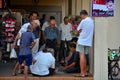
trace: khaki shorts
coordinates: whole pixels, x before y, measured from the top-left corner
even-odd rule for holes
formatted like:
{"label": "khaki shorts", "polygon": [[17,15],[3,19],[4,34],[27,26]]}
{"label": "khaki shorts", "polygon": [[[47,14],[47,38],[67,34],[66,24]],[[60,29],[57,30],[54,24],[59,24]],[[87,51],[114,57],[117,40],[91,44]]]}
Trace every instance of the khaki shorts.
{"label": "khaki shorts", "polygon": [[76,50],[77,51],[81,53],[88,54],[89,52],[90,47],[89,46],[85,46],[78,44],[77,43]]}

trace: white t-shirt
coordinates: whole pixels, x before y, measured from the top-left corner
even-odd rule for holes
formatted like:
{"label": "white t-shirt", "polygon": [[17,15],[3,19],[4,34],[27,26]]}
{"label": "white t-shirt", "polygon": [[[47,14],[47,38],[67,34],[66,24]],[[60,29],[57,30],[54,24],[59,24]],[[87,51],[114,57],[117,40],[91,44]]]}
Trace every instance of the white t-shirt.
{"label": "white t-shirt", "polygon": [[42,27],[42,31],[44,31],[47,26],[48,28],[49,24],[47,20],[43,25]]}
{"label": "white t-shirt", "polygon": [[77,29],[78,30],[82,29],[80,30],[82,30],[79,34],[78,42],[77,43],[81,45],[88,46],[92,46],[92,41],[94,30],[94,24],[93,20],[89,17],[88,17],[84,19],[83,19],[79,25]]}
{"label": "white t-shirt", "polygon": [[55,59],[50,52],[45,53],[42,51],[39,52],[35,55],[33,59],[38,60],[34,63],[36,64],[31,65],[30,68],[30,69],[33,74],[40,75],[48,75],[49,73],[49,68],[53,68],[54,70],[55,66]]}
{"label": "white t-shirt", "polygon": [[72,32],[72,27],[71,23],[69,23],[66,25],[63,23],[61,23],[59,29],[61,32],[62,30],[61,35],[61,40],[65,41],[63,40],[67,39],[65,40],[70,41],[72,39],[71,30]]}

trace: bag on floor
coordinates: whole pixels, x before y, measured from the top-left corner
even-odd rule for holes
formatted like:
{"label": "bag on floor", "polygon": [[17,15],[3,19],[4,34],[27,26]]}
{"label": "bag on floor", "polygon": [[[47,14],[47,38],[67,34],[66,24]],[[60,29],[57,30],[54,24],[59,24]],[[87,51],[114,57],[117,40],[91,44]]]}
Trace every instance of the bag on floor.
{"label": "bag on floor", "polygon": [[17,56],[16,52],[14,48],[13,47],[10,54],[10,58],[17,58]]}

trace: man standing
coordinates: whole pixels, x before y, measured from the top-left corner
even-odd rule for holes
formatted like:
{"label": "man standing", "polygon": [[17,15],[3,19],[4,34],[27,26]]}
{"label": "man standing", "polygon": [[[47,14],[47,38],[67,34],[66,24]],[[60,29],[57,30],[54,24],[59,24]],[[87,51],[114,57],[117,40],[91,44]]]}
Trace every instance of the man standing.
{"label": "man standing", "polygon": [[[55,17],[54,16],[50,16],[49,20],[44,23],[42,27],[42,35],[44,39],[45,42],[45,35],[44,34],[45,28],[49,26],[50,25],[50,21],[53,20],[55,20]],[[56,23],[55,26],[56,27],[57,27]]]}
{"label": "man standing", "polygon": [[47,48],[53,48],[55,52],[55,55],[54,56],[56,57],[57,50],[56,52],[57,48],[56,50],[57,46],[57,40],[59,33],[59,31],[55,26],[56,23],[54,19],[50,20],[50,26],[46,27],[44,33],[46,45]]}
{"label": "man standing", "polygon": [[[39,46],[39,41],[41,34],[41,30],[40,23],[38,18],[39,16],[38,12],[31,12],[30,15],[30,19],[35,21],[36,22],[31,24],[33,25],[37,25],[32,27],[34,27],[34,31],[33,32],[35,36],[36,40],[36,43],[32,50],[32,54],[33,56],[38,52]],[[36,23],[38,24],[35,24]]]}
{"label": "man standing", "polygon": [[[39,14],[36,12],[31,12],[29,18],[30,18],[29,22],[26,23],[21,26],[21,28],[16,36],[15,40],[13,44],[13,48],[14,47],[16,46],[16,42],[17,44],[18,49],[19,49],[20,43],[20,38],[22,34],[22,33],[26,32],[29,25],[33,25],[31,26],[34,27],[34,31],[33,32],[35,36],[36,42],[35,47],[34,45],[34,49],[33,47],[32,50],[33,56],[35,52],[36,54],[38,51],[39,46],[38,48],[39,45],[38,43],[39,43],[40,34],[42,34],[40,32],[41,30],[39,26],[40,26],[40,23],[38,19]],[[16,71],[19,65],[19,62],[17,62],[13,71],[13,75],[16,75]],[[20,67],[18,72],[21,73]]]}
{"label": "man standing", "polygon": [[18,33],[15,39],[14,44],[14,48],[17,42],[17,46],[21,45],[20,44],[20,40],[21,34],[27,31],[27,27],[30,25],[32,25],[34,27],[34,31],[33,32],[35,36],[36,40],[36,43],[33,49],[32,50],[33,55],[34,54],[38,52],[39,44],[39,40],[41,33],[40,23],[38,19],[39,14],[36,12],[31,12],[29,18],[30,18],[29,22],[26,23],[21,26],[21,28]]}
{"label": "man standing", "polygon": [[42,29],[43,24],[47,21],[46,16],[46,14],[43,14],[41,19],[40,20],[40,24],[41,22],[40,26]]}
{"label": "man standing", "polygon": [[[64,17],[64,22],[60,24],[60,28],[59,26],[60,30],[61,36],[61,46],[60,50],[59,61],[61,61],[61,59],[65,59],[66,55],[65,57],[66,53],[67,52],[69,52],[69,44],[72,38],[71,32],[72,30],[72,26],[70,22],[69,24],[69,19],[66,15],[66,17]],[[66,48],[67,50],[65,53],[64,49]]]}
{"label": "man standing", "polygon": [[80,52],[79,56],[80,54],[80,68],[81,72],[80,75],[81,77],[85,77],[87,74],[87,67],[86,62],[87,64],[85,55],[89,53],[89,49],[92,45],[92,42],[94,30],[94,22],[89,16],[88,18],[88,14],[86,10],[82,10],[80,13],[80,15],[82,19],[82,20],[77,29],[77,33],[79,33],[79,36],[77,44],[76,51]]}
{"label": "man standing", "polygon": [[30,24],[27,29],[27,32],[22,33],[20,40],[20,50],[18,58],[20,66],[25,60],[24,71],[24,78],[25,76],[24,80],[27,80],[28,69],[29,67],[32,63],[32,54],[31,50],[34,46],[36,42],[34,34],[31,32],[33,32],[33,28]]}

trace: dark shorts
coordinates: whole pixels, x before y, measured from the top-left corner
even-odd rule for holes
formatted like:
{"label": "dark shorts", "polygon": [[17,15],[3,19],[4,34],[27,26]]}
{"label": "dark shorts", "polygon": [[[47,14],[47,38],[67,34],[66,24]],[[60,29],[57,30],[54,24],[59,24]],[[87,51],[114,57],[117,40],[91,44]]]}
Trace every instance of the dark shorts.
{"label": "dark shorts", "polygon": [[32,64],[32,54],[28,54],[30,55],[20,55],[18,56],[19,64],[21,64],[25,61],[26,64],[24,65],[29,66]]}

